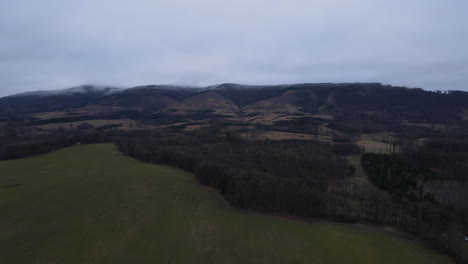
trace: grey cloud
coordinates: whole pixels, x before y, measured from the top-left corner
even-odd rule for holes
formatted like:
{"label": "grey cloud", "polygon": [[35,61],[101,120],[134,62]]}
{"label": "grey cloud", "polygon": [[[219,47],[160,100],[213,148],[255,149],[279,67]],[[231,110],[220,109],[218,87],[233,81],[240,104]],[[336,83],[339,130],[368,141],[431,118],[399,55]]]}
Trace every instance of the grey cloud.
{"label": "grey cloud", "polygon": [[464,0],[393,0],[332,0],[325,1],[303,0],[275,1],[249,0],[223,1],[207,0],[137,1],[107,0],[60,1],[56,0],[17,0],[0,2],[0,96],[28,90],[53,89],[88,83],[127,86],[151,83],[206,85],[222,82],[233,82],[259,84],[306,82],[374,81],[430,89],[468,89],[468,17],[468,2]]}

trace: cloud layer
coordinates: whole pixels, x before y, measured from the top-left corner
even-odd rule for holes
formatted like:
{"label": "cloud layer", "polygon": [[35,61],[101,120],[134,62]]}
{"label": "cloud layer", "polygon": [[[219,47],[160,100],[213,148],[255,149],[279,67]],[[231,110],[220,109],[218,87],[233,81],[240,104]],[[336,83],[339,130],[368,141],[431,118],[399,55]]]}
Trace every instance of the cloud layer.
{"label": "cloud layer", "polygon": [[125,87],[142,84],[177,84],[206,85],[224,82],[267,84],[307,82],[362,82],[373,81],[431,89],[468,89],[468,0],[392,0],[290,0],[286,1],[278,0],[158,0],[86,0],[74,1],[52,0],[0,1],[0,96],[28,90],[57,89],[87,83],[113,85]]}

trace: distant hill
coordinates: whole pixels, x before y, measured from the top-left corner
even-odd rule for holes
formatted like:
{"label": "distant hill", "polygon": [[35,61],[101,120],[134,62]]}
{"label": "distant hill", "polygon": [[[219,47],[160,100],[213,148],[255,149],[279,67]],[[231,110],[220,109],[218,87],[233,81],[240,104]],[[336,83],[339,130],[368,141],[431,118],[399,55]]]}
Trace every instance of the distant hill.
{"label": "distant hill", "polygon": [[30,92],[0,98],[0,117],[6,118],[24,116],[33,119],[41,118],[41,123],[48,123],[43,119],[54,118],[53,122],[105,118],[168,119],[172,122],[218,118],[227,118],[240,122],[253,122],[274,125],[284,121],[293,120],[304,123],[295,126],[310,126],[310,122],[320,122],[324,117],[327,121],[326,125],[332,129],[348,132],[358,131],[371,132],[386,130],[399,130],[402,124],[409,126],[426,126],[430,124],[441,124],[455,126],[467,126],[465,121],[468,108],[468,93],[460,91],[441,92],[427,91],[415,88],[398,87],[376,83],[315,83],[272,85],[243,85],[226,83],[207,87],[198,87],[155,85],[140,86],[124,89],[86,85],[63,90]]}
{"label": "distant hill", "polygon": [[102,98],[123,92],[122,89],[111,87],[105,87],[89,85],[83,85],[61,90],[39,91],[34,91],[17,94],[0,98],[0,113],[4,115],[25,114],[44,112],[61,110],[69,108],[76,108],[95,101]]}

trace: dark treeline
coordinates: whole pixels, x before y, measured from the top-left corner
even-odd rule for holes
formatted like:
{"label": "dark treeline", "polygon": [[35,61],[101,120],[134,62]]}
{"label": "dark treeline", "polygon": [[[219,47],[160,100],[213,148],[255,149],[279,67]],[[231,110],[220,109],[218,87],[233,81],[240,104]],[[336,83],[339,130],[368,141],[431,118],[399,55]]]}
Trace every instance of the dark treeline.
{"label": "dark treeline", "polygon": [[427,139],[423,144],[417,141],[407,142],[405,145],[403,150],[406,157],[425,167],[432,168],[451,179],[466,183],[468,183],[468,141],[461,139],[445,138]]}
{"label": "dark treeline", "polygon": [[370,180],[378,187],[389,192],[391,194],[395,196],[407,198],[413,200],[421,200],[423,199],[432,200],[433,194],[431,193],[424,193],[422,184],[430,180],[445,180],[442,175],[427,168],[420,167],[406,159],[395,155],[391,156],[386,154],[376,154],[366,153],[361,157],[362,164],[368,175]]}
{"label": "dark treeline", "polygon": [[[465,146],[449,142],[429,141],[419,147],[405,150],[399,156],[382,154],[363,154],[362,159],[362,164],[372,182],[381,189],[388,191],[390,196],[386,199],[378,199],[383,203],[381,212],[385,225],[389,216],[395,225],[401,225],[392,209],[397,207],[406,208],[411,225],[404,224],[404,229],[430,242],[435,248],[443,250],[456,258],[459,262],[463,262],[464,238],[468,229],[468,196],[466,192],[466,187],[463,182],[464,178],[457,175],[467,173],[462,169],[455,171],[451,169],[449,175],[442,165],[445,158],[439,155],[447,150],[446,156],[456,150],[463,152]],[[439,156],[436,160],[440,162],[429,162],[435,158],[428,149],[436,149]],[[450,162],[459,162],[459,159],[450,160]]]}
{"label": "dark treeline", "polygon": [[[457,232],[458,240],[468,237],[468,155],[468,144],[465,137],[451,137],[427,139],[423,142],[417,141],[410,141],[406,143],[403,149],[402,155],[422,167],[430,168],[446,177],[445,181],[434,181],[425,183],[423,187],[425,191],[434,193],[436,201],[440,203],[439,208],[430,210],[439,213],[444,210],[443,226],[448,230],[444,236],[445,240],[450,241],[444,245],[447,247],[455,248],[459,245],[453,241],[456,239],[448,239],[449,235]],[[467,249],[465,249],[465,261],[467,257]]]}
{"label": "dark treeline", "polygon": [[[232,204],[240,208],[251,209],[269,212],[275,214],[318,217],[327,215],[327,193],[330,182],[350,174],[352,170],[343,159],[335,156],[330,145],[311,141],[251,141],[243,140],[228,132],[216,133],[217,128],[210,127],[208,131],[202,131],[182,137],[157,135],[150,132],[144,136],[120,136],[116,141],[121,152],[147,162],[167,164],[193,172],[200,183],[216,188]],[[209,138],[209,135],[221,135],[221,137]]]}
{"label": "dark treeline", "polygon": [[52,135],[16,136],[12,138],[4,136],[0,137],[0,160],[14,159],[37,155],[78,144],[87,144],[104,142],[101,134],[92,132],[72,131],[74,132],[61,133],[57,132]]}

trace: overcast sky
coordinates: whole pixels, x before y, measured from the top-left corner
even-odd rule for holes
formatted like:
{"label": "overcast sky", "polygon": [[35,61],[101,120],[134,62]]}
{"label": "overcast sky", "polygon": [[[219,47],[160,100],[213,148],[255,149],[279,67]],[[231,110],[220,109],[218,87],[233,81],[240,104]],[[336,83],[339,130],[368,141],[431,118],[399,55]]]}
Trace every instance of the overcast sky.
{"label": "overcast sky", "polygon": [[309,82],[378,82],[430,89],[455,89],[468,90],[468,0],[462,0],[259,0],[126,0],[81,0],[77,1],[55,0],[0,0],[0,96],[31,90],[58,89],[83,84],[115,85],[125,87],[143,84],[170,84],[207,85],[225,82],[249,84],[269,84]]}

